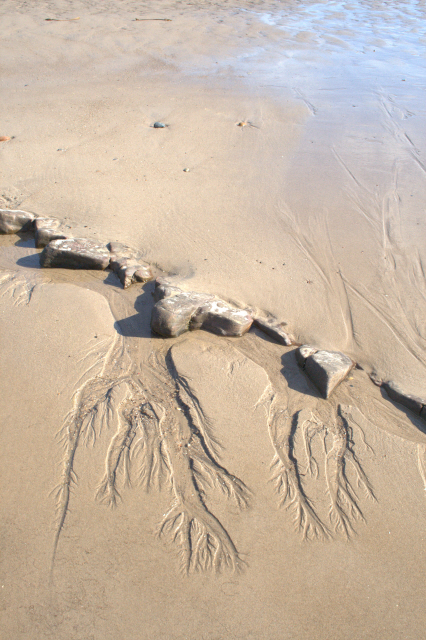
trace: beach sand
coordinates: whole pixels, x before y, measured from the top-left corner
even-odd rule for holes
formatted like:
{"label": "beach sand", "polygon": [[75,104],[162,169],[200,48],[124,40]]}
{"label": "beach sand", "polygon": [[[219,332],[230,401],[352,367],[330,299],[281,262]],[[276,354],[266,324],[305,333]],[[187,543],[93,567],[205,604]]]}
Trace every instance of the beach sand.
{"label": "beach sand", "polygon": [[[325,402],[297,365],[293,347],[280,346],[256,329],[241,338],[226,338],[198,331],[167,340],[150,334],[153,283],[123,289],[113,273],[41,269],[31,234],[0,236],[1,393],[1,637],[16,640],[152,640],[259,640],[364,640],[380,638],[417,640],[424,635],[426,423],[387,396],[369,377],[394,382],[407,393],[426,399],[426,216],[425,9],[420,2],[223,2],[42,1],[4,0],[0,9],[2,74],[0,135],[12,138],[0,143],[0,208],[24,210],[65,221],[77,237],[123,242],[140,250],[157,275],[170,276],[182,289],[214,294],[240,307],[283,322],[298,342],[347,353],[359,365]],[[145,426],[123,420],[145,402]],[[347,430],[339,429],[339,411]]]}

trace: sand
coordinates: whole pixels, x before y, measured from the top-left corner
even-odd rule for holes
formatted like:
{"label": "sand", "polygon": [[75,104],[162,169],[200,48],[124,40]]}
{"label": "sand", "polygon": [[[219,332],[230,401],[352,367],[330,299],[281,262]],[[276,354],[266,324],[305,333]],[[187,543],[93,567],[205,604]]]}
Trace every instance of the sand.
{"label": "sand", "polygon": [[[0,143],[0,208],[20,209],[64,220],[79,237],[124,242],[140,250],[158,275],[171,275],[183,289],[206,292],[285,322],[298,341],[344,352],[360,364],[325,402],[295,363],[294,347],[283,348],[255,329],[240,339],[221,338],[199,331],[166,341],[150,334],[153,283],[123,290],[113,273],[42,270],[31,236],[0,236],[1,393],[1,637],[19,640],[200,639],[328,640],[381,638],[418,640],[424,633],[426,423],[386,397],[368,376],[394,381],[408,393],[426,398],[426,323],[425,113],[424,104],[426,31],[423,2],[224,2],[39,1],[4,0],[0,9],[2,74],[0,135],[12,138]],[[347,428],[339,431],[339,411]]]}

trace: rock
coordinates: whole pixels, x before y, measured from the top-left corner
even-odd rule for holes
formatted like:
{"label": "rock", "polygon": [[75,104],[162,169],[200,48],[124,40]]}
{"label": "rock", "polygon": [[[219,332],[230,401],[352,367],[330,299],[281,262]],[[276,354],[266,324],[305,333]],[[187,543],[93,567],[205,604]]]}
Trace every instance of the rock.
{"label": "rock", "polygon": [[424,420],[426,421],[426,402],[424,407],[423,405],[423,407],[420,413],[420,417]]}
{"label": "rock", "polygon": [[296,351],[296,359],[300,367],[303,369],[305,368],[305,363],[307,358],[315,353],[319,350],[317,348],[310,345],[301,345]]}
{"label": "rock", "polygon": [[0,233],[7,234],[12,234],[32,228],[33,222],[37,216],[31,213],[19,210],[10,210],[0,209]]}
{"label": "rock", "polygon": [[422,399],[406,393],[393,381],[389,381],[387,382],[382,382],[382,387],[390,398],[396,402],[404,406],[414,413],[420,415],[424,414],[424,407],[426,404],[426,398]]}
{"label": "rock", "polygon": [[151,318],[151,327],[154,332],[165,337],[176,337],[189,330],[189,326],[192,318],[196,311],[213,296],[191,292],[182,292],[160,300],[153,307]]}
{"label": "rock", "polygon": [[158,277],[155,282],[155,289],[153,295],[155,303],[165,298],[180,294],[182,291],[179,287],[172,285],[166,278]]}
{"label": "rock", "polygon": [[120,262],[125,258],[136,262],[142,259],[142,253],[137,250],[126,245],[118,242],[110,242],[107,246],[111,254],[110,259],[110,268],[115,271],[117,269],[121,266]]}
{"label": "rock", "polygon": [[223,336],[241,336],[249,330],[253,322],[252,318],[246,311],[232,307],[221,300],[212,300],[201,306],[194,315],[191,321],[190,330],[202,329]]}
{"label": "rock", "polygon": [[147,263],[141,264],[140,262],[136,262],[123,258],[120,262],[118,268],[114,269],[114,270],[123,286],[124,289],[128,288],[131,284],[138,282],[145,283],[153,279],[153,275],[150,267]]}
{"label": "rock", "polygon": [[141,260],[142,255],[139,251],[118,242],[111,242],[107,245],[110,251],[110,262],[109,266],[117,275],[124,288],[128,288],[132,283],[139,282],[145,283],[153,279],[153,275],[150,266]]}
{"label": "rock", "polygon": [[104,270],[109,266],[110,260],[110,253],[105,246],[84,238],[70,238],[68,239],[60,239],[51,241],[43,250],[40,256],[40,263],[42,267],[78,269],[87,269]]}
{"label": "rock", "polygon": [[294,336],[285,332],[280,324],[276,320],[259,317],[255,317],[253,320],[253,324],[259,329],[271,337],[276,341],[281,344],[285,346],[289,346],[295,344],[295,340]]}
{"label": "rock", "polygon": [[220,335],[231,336],[240,336],[250,329],[252,318],[247,312],[233,307],[211,295],[193,292],[185,292],[175,286],[171,285],[169,281],[163,278],[157,278],[154,299],[157,301],[152,312],[151,324],[152,330],[166,337],[174,337],[180,335],[186,331],[201,329]]}
{"label": "rock", "polygon": [[155,128],[164,128],[167,126],[163,123],[158,121],[153,124],[154,129]]}
{"label": "rock", "polygon": [[68,236],[61,227],[62,223],[59,219],[51,218],[38,218],[34,220],[35,238],[35,243],[37,248],[45,247],[50,241],[58,239],[66,239]]}
{"label": "rock", "polygon": [[329,398],[332,392],[340,382],[344,379],[355,364],[349,357],[340,352],[320,350],[308,345],[302,345],[296,352],[296,357],[299,364],[324,397]]}

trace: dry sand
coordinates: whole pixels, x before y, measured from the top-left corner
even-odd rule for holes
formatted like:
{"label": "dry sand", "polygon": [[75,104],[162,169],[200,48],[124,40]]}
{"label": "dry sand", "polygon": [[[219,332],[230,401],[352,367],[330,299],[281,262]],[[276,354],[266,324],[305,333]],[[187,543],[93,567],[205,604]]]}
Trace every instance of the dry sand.
{"label": "dry sand", "polygon": [[[79,236],[124,242],[138,248],[159,273],[173,274],[183,288],[212,293],[286,322],[299,341],[344,351],[362,365],[325,402],[297,367],[292,348],[283,348],[253,330],[241,339],[224,339],[198,331],[170,341],[150,336],[151,284],[123,291],[113,274],[40,269],[33,240],[24,236],[0,237],[1,393],[1,638],[7,640],[234,640],[364,640],[380,638],[418,640],[424,635],[426,423],[383,397],[368,375],[396,381],[406,392],[426,397],[425,28],[425,2],[133,2],[129,0],[39,1],[3,0],[0,10],[2,74],[0,135],[13,138],[0,144],[0,208],[18,208],[67,221]],[[124,420],[145,403],[145,426]],[[336,411],[343,410],[349,427],[339,432]],[[286,480],[290,494],[280,509]],[[169,126],[154,130],[157,119]]]}

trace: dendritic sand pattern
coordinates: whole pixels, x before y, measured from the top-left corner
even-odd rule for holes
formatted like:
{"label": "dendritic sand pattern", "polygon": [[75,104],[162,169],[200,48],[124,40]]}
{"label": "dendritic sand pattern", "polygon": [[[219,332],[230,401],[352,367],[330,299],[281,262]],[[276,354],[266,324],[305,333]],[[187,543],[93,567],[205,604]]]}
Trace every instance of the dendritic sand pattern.
{"label": "dendritic sand pattern", "polygon": [[73,400],[74,407],[66,418],[61,434],[65,450],[61,481],[56,490],[57,516],[53,562],[70,505],[71,487],[76,481],[74,470],[74,459],[79,445],[93,445],[105,434],[110,440],[106,456],[104,473],[97,488],[96,499],[114,508],[120,501],[122,490],[131,484],[137,485],[146,490],[167,488],[171,494],[170,507],[158,526],[158,535],[177,545],[183,573],[203,570],[240,569],[243,563],[228,532],[207,506],[209,492],[217,490],[241,508],[246,508],[251,493],[242,481],[229,473],[218,461],[220,445],[215,439],[212,424],[191,392],[185,379],[175,371],[171,350],[153,352],[147,365],[137,369],[129,357],[123,336],[118,336],[107,352],[102,373],[88,379],[76,393]]}

